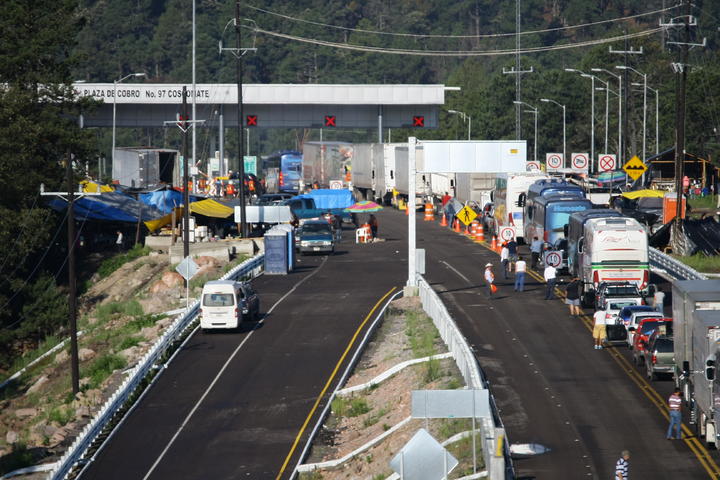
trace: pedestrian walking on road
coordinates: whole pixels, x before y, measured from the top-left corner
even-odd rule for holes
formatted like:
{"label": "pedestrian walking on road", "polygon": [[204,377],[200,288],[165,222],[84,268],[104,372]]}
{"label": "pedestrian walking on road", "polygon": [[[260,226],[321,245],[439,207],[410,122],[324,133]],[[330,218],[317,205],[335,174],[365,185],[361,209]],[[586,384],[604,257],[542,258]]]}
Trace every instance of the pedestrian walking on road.
{"label": "pedestrian walking on road", "polygon": [[603,348],[602,344],[606,336],[606,312],[603,310],[598,310],[593,314],[594,323],[592,335],[594,340],[594,349],[599,350]]}
{"label": "pedestrian walking on road", "polygon": [[554,290],[557,280],[556,276],[557,272],[556,268],[550,265],[546,265],[544,271],[544,278],[546,282],[546,291],[545,300],[550,300],[555,299]]}
{"label": "pedestrian walking on road", "polygon": [[501,249],[500,256],[501,265],[503,270],[503,278],[506,279],[508,278],[509,264],[509,250],[506,242],[504,242]]}
{"label": "pedestrian walking on road", "polygon": [[569,307],[571,317],[572,316],[577,316],[581,315],[580,300],[580,286],[581,286],[579,278],[576,276],[572,278],[571,282],[567,284],[566,289],[566,303]]}
{"label": "pedestrian walking on road", "polygon": [[510,262],[514,262],[517,261],[518,254],[517,249],[518,245],[514,238],[511,239],[511,240],[507,242],[507,246],[509,251],[509,258]]}
{"label": "pedestrian walking on road", "polygon": [[665,294],[662,290],[660,286],[658,286],[654,294],[653,299],[653,308],[659,312],[664,314],[664,302]]}
{"label": "pedestrian walking on road", "polygon": [[485,267],[484,278],[488,288],[488,292],[489,298],[492,298],[494,291],[498,288],[494,284],[495,277],[492,271],[492,263],[487,263]]}
{"label": "pedestrian walking on road", "polygon": [[682,439],[681,427],[682,423],[682,415],[681,411],[682,399],[682,393],[679,388],[675,388],[668,400],[670,419],[670,423],[665,437],[670,441],[672,438],[672,433],[674,428],[676,432],[675,439]]}
{"label": "pedestrian walking on road", "polygon": [[629,466],[630,452],[627,450],[622,450],[620,459],[616,462],[615,469],[615,475],[614,480],[629,480],[629,472],[630,464]]}
{"label": "pedestrian walking on road", "polygon": [[515,265],[515,281],[514,290],[520,292],[524,291],[524,284],[526,271],[527,267],[526,262],[519,255]]}
{"label": "pedestrian walking on road", "polygon": [[535,236],[530,246],[531,254],[531,268],[536,269],[540,255],[542,251],[543,245],[543,241],[539,240],[537,236]]}

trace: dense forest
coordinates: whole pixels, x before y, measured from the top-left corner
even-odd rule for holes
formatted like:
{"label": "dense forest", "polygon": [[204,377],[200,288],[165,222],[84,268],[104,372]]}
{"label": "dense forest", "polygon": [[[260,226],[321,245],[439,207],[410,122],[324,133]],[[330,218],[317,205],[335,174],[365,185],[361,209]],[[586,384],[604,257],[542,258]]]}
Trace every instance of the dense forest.
{"label": "dense forest", "polygon": [[[77,113],[93,106],[76,100],[68,86],[74,81],[111,82],[133,72],[146,72],[146,82],[191,82],[192,0],[57,0],[53,2],[6,0],[0,15],[0,115],[2,160],[0,164],[0,241],[4,246],[0,258],[0,368],[6,367],[14,352],[34,344],[64,324],[66,308],[62,293],[65,259],[64,215],[48,210],[38,192],[41,182],[51,189],[61,188],[64,161],[73,156],[78,167],[110,153],[110,131],[78,128]],[[502,73],[516,66],[516,0],[365,0],[298,0],[294,1],[256,0],[241,3],[243,46],[258,48],[244,57],[246,83],[438,83],[462,87],[460,92],[448,93],[446,107],[471,115],[474,139],[515,138],[515,76]],[[625,64],[646,75],[648,85],[659,92],[660,151],[673,146],[676,78],[670,63],[679,61],[678,32],[659,28],[660,22],[682,21],[682,9],[670,0],[521,0],[520,69],[534,72],[522,75],[522,100],[539,108],[538,149],[539,153],[561,149],[562,124],[558,106],[538,101],[547,97],[567,106],[568,151],[589,151],[591,86],[588,79],[564,70],[602,68],[618,73],[614,66]],[[687,109],[688,151],[717,159],[720,92],[720,62],[717,56],[720,1],[696,0],[691,13],[699,20],[691,41],[707,45],[691,49]],[[233,44],[235,3],[212,0],[196,1],[197,82],[236,82],[233,56],[218,53],[218,41]],[[249,147],[254,155],[295,146],[302,139],[317,138],[319,131],[256,130]],[[176,129],[118,130],[118,145],[180,146]],[[642,138],[642,89],[631,85],[626,104],[628,150],[639,154]],[[392,131],[392,140],[401,140],[411,134],[424,138],[464,139],[466,128],[459,117],[442,111],[439,130]],[[328,140],[375,141],[376,131],[324,131]],[[595,118],[598,149],[604,135],[605,91],[597,91]],[[616,150],[617,115],[616,100],[611,96],[608,150]],[[655,152],[653,95],[649,96],[648,151]],[[533,115],[522,114],[522,138],[533,136]],[[212,153],[207,150],[209,130],[200,130],[200,157]],[[613,92],[618,88],[614,77],[598,72]],[[227,131],[227,152],[234,152],[235,132]],[[625,85],[643,82],[636,73],[627,73]],[[642,55],[610,53],[631,48]],[[605,44],[603,39],[632,36]]]}

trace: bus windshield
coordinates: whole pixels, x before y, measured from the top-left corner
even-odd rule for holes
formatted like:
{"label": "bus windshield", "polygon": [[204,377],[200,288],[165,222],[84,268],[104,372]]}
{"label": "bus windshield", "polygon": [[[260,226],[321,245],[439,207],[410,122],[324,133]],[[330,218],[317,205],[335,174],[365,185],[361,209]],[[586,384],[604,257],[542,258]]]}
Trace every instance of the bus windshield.
{"label": "bus windshield", "polygon": [[296,180],[300,178],[302,167],[302,158],[297,156],[289,155],[284,155],[281,159],[281,170],[283,174],[287,180]]}
{"label": "bus windshield", "polygon": [[546,209],[545,230],[551,233],[551,237],[547,240],[552,243],[563,234],[564,227],[569,221],[569,216],[574,212],[583,211],[591,208],[591,204],[587,201],[564,201],[560,202],[554,202],[548,203]]}
{"label": "bus windshield", "polygon": [[546,199],[552,195],[559,194],[567,195],[576,196],[583,198],[585,195],[583,189],[579,187],[575,188],[575,187],[562,186],[557,188],[547,188],[543,190],[541,196]]}

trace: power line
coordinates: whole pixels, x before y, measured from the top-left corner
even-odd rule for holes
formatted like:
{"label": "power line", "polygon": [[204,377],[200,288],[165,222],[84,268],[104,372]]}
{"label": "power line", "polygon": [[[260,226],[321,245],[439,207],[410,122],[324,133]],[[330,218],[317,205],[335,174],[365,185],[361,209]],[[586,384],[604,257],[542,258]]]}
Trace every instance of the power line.
{"label": "power line", "polygon": [[[483,38],[496,38],[514,36],[518,34],[514,32],[510,33],[471,35],[450,35],[428,34],[417,34],[379,31],[340,26],[298,18],[272,11],[250,5],[243,5],[246,7],[264,13],[292,21],[341,30],[363,33],[403,37],[424,38],[476,39]],[[609,23],[614,23],[641,17],[659,14],[673,9],[678,8],[679,4],[661,9],[618,18],[576,25],[520,32],[519,35],[528,35],[567,30],[571,30]]]}
{"label": "power line", "polygon": [[[401,55],[455,57],[470,57],[512,55],[518,54],[518,49],[509,49],[476,51],[470,50],[459,51],[449,50],[415,50],[377,47],[347,44],[316,39],[303,37],[266,30],[256,27],[244,27],[261,34],[299,42],[335,48],[373,53],[379,53]],[[662,28],[653,28],[648,30],[602,39],[585,41],[574,43],[559,45],[523,48],[519,53],[532,53],[586,47],[615,42],[626,39],[637,38],[652,35],[662,30]]]}

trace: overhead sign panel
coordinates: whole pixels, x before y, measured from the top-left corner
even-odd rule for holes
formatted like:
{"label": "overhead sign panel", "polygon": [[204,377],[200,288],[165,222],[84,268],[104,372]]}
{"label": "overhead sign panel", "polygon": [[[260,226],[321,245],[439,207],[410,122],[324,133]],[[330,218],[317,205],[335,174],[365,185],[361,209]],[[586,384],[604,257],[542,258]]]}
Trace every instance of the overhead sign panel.
{"label": "overhead sign panel", "polygon": [[[424,163],[421,170],[426,173],[513,173],[526,171],[527,152],[526,141],[422,141],[421,144],[424,151]],[[418,166],[418,172],[422,167]]]}

